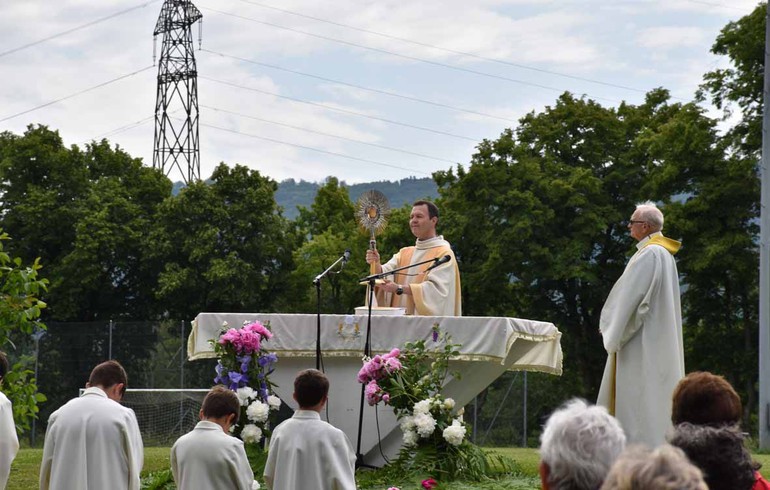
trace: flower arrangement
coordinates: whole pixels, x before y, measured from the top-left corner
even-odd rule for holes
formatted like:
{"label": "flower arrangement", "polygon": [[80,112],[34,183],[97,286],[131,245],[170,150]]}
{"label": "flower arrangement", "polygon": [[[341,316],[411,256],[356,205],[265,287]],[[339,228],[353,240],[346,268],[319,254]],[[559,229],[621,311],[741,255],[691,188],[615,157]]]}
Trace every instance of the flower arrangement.
{"label": "flower arrangement", "polygon": [[[371,405],[383,404],[392,407],[399,421],[403,436],[403,446],[397,462],[392,463],[395,474],[429,474],[438,479],[454,479],[458,477],[480,479],[489,468],[484,452],[466,440],[467,426],[462,418],[463,408],[455,406],[454,400],[443,396],[440,391],[449,372],[450,357],[458,356],[460,345],[451,343],[451,337],[440,332],[437,324],[431,333],[431,340],[435,345],[433,349],[426,348],[426,340],[406,343],[403,349],[394,349],[387,353],[364,359],[364,363],[358,374],[358,381],[364,384],[366,400]],[[459,379],[459,373],[453,372],[452,376]],[[431,484],[435,484],[435,480],[427,479]]]}
{"label": "flower arrangement", "polygon": [[247,444],[258,444],[264,436],[269,436],[269,419],[271,412],[277,411],[281,405],[281,399],[271,393],[273,385],[268,378],[274,370],[274,365],[278,360],[277,355],[266,350],[263,344],[273,337],[268,325],[255,321],[245,322],[241,329],[229,328],[227,323],[223,323],[223,332],[218,338],[210,340],[218,357],[214,382],[223,385],[236,392],[241,405],[241,414],[238,422],[230,429]]}

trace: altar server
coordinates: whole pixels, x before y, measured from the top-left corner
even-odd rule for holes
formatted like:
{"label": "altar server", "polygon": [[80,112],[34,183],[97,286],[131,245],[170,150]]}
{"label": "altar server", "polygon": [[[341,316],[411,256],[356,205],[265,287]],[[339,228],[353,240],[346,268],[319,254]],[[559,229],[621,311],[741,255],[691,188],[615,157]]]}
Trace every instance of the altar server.
{"label": "altar server", "polygon": [[[0,392],[0,490],[6,487],[10,472],[11,464],[17,453],[19,448],[19,444],[14,421],[13,416],[12,404],[4,393]],[[10,368],[5,353],[0,352],[0,383]]]}
{"label": "altar server", "polygon": [[638,241],[637,251],[629,261],[623,273],[612,289],[600,315],[600,328],[608,357],[597,403],[604,406],[620,421],[630,443],[642,443],[652,447],[662,444],[667,430],[671,425],[672,392],[684,374],[683,341],[679,281],[676,263],[673,256],[679,249],[681,244],[662,235],[663,215],[652,201],[638,205],[628,225],[631,236]]}
{"label": "altar server", "polygon": [[219,489],[250,490],[258,487],[255,483],[242,440],[230,435],[230,427],[237,422],[240,414],[240,403],[236,394],[222,385],[213,387],[205,397],[199,415],[200,421],[192,431],[179,438],[171,449],[171,467],[173,476],[179,490],[204,490]]}
{"label": "altar server", "polygon": [[86,389],[80,397],[69,401],[49,417],[40,472],[40,490],[105,490],[140,490],[140,473],[143,463],[143,448],[141,436],[134,411],[120,404],[127,385],[127,376],[125,370],[117,361],[112,360],[101,363],[92,370]]}
{"label": "altar server", "polygon": [[342,431],[320,419],[320,412],[328,400],[329,380],[322,372],[310,368],[299,373],[294,382],[294,398],[300,406],[292,418],[283,422],[276,427],[271,438],[264,476],[268,489],[280,490],[311,489],[336,490],[355,490],[355,454],[347,437]]}

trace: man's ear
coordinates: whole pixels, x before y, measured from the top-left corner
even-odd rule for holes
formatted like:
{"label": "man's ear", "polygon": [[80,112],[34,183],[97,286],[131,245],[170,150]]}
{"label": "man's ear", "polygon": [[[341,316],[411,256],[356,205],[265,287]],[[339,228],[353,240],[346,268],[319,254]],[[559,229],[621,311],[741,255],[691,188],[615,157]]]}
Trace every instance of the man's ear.
{"label": "man's ear", "polygon": [[550,469],[545,462],[541,461],[539,465],[539,471],[541,482],[541,490],[549,490],[548,479],[550,473]]}
{"label": "man's ear", "polygon": [[293,398],[296,402],[297,401],[297,397],[296,393],[293,393]]}
{"label": "man's ear", "polygon": [[204,418],[204,413],[202,409],[200,409],[199,412],[199,420],[204,420],[205,416]]}

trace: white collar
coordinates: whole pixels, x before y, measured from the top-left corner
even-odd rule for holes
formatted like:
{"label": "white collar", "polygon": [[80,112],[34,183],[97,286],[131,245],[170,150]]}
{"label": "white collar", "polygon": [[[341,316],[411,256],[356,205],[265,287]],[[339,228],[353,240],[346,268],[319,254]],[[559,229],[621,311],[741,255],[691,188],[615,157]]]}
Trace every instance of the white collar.
{"label": "white collar", "polygon": [[658,231],[659,232],[654,232],[648,235],[638,242],[636,245],[637,250],[641,250],[647,243],[651,238],[655,236],[662,235],[662,232]]}
{"label": "white collar", "polygon": [[86,388],[81,396],[90,395],[94,395],[105,398],[109,398],[108,397],[105,391],[98,387],[88,387],[90,388]]}

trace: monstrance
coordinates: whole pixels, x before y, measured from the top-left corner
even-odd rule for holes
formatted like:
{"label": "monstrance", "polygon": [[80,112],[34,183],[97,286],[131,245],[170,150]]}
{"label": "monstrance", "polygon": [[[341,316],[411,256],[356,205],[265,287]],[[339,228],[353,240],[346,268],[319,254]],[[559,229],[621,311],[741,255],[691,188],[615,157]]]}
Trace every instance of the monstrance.
{"label": "monstrance", "polygon": [[[387,223],[387,215],[389,214],[390,208],[388,200],[384,194],[376,190],[370,190],[363,193],[359,198],[357,202],[357,216],[362,227],[370,233],[369,249],[376,250],[376,232],[383,230]],[[370,274],[375,275],[375,265],[373,262],[370,266]]]}

